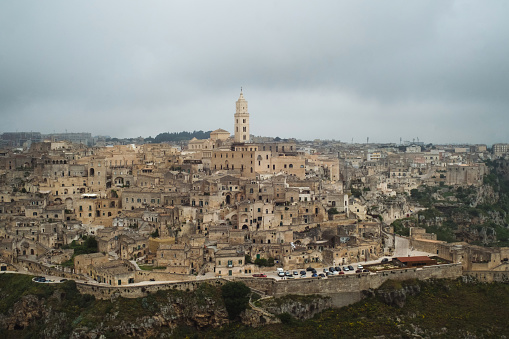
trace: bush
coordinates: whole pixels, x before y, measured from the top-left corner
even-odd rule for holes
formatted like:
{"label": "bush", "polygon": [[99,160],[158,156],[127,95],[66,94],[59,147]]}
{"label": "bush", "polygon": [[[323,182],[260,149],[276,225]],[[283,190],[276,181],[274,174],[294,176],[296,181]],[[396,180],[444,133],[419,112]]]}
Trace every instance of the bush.
{"label": "bush", "polygon": [[261,267],[270,267],[274,266],[274,258],[270,257],[268,258],[270,259],[260,258],[255,259],[254,264]]}
{"label": "bush", "polygon": [[333,207],[328,210],[328,214],[331,215],[339,214],[339,211],[334,207]]}
{"label": "bush", "polygon": [[395,233],[404,236],[409,236],[410,232],[409,228],[405,226],[401,220],[396,220],[390,225],[393,226],[394,232]]}
{"label": "bush", "polygon": [[250,289],[244,283],[240,282],[229,282],[221,287],[222,296],[228,313],[229,319],[233,320],[239,317],[242,311],[243,311],[247,308],[249,301],[249,297]]}
{"label": "bush", "polygon": [[251,256],[247,254],[245,256],[245,263],[248,264],[249,264],[253,263],[252,260]]}
{"label": "bush", "polygon": [[277,316],[281,321],[284,324],[291,324],[295,322],[295,319],[290,313],[286,312],[285,313],[279,314]]}

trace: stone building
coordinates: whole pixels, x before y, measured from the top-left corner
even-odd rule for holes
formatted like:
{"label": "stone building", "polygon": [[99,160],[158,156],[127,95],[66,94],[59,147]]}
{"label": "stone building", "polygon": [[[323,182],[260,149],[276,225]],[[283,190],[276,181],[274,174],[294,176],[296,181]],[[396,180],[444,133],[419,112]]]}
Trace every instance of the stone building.
{"label": "stone building", "polygon": [[228,276],[244,274],[245,258],[245,252],[235,247],[221,249],[215,252],[215,262],[214,271],[216,275],[223,276]]}
{"label": "stone building", "polygon": [[487,174],[487,168],[485,164],[477,163],[479,164],[465,165],[452,165],[447,167],[446,182],[447,185],[456,186],[472,186],[470,185],[478,186],[482,184],[484,175]]}

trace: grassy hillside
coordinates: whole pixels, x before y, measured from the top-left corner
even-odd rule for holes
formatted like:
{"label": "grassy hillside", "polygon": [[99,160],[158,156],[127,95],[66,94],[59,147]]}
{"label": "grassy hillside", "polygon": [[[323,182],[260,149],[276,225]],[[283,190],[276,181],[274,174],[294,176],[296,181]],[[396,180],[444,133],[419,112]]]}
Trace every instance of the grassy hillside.
{"label": "grassy hillside", "polygon": [[[203,336],[209,338],[308,338],[369,338],[379,336],[394,338],[418,336],[432,338],[499,337],[509,334],[509,324],[507,320],[509,313],[509,286],[501,284],[467,284],[460,281],[438,280],[431,282],[409,282],[421,288],[418,295],[407,297],[404,307],[391,306],[381,301],[381,297],[373,296],[353,305],[339,309],[330,309],[307,321],[288,319],[286,324],[269,325],[261,328],[250,328],[240,325],[231,325]],[[380,288],[387,290],[400,290],[405,283],[389,281]]]}

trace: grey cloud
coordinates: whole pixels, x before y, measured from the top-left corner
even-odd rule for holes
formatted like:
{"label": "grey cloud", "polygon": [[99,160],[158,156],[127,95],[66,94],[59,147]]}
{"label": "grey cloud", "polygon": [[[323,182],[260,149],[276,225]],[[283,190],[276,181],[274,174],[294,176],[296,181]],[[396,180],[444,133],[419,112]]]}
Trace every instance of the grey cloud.
{"label": "grey cloud", "polygon": [[77,3],[66,1],[0,3],[0,100],[1,132],[19,130],[62,131],[66,129],[118,136],[146,136],[168,131],[224,128],[231,131],[234,106],[240,86],[244,86],[252,117],[252,133],[259,135],[305,138],[332,138],[344,140],[399,141],[399,137],[410,139],[417,136],[429,142],[507,142],[503,127],[508,124],[509,52],[507,14],[509,10],[507,2],[441,1],[414,2],[402,1],[367,2],[327,1],[313,3],[289,1],[241,3],[236,2],[96,1]]}

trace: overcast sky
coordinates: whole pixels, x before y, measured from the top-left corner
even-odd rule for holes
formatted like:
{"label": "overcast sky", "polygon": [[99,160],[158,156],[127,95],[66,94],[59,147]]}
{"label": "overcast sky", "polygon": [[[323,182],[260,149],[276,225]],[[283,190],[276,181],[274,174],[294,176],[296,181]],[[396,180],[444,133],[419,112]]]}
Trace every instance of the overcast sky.
{"label": "overcast sky", "polygon": [[509,1],[407,1],[143,1],[16,1],[0,2],[0,131],[81,132],[119,137],[155,136],[161,132],[225,129],[233,133],[233,116],[241,85],[249,107],[252,134],[286,138],[313,139],[317,138],[359,142],[399,142],[400,138],[434,143],[453,142],[486,143],[509,142]]}

